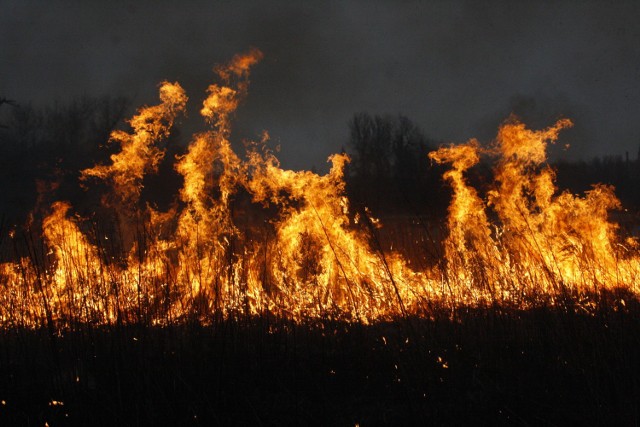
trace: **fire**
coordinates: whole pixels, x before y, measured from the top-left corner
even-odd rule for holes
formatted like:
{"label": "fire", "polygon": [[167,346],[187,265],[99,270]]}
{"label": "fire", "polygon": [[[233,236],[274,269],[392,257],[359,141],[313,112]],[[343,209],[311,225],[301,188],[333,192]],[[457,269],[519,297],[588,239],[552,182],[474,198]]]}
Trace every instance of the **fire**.
{"label": "fire", "polygon": [[485,209],[485,204],[475,189],[467,184],[464,172],[479,162],[479,143],[475,140],[471,140],[466,144],[449,147],[442,147],[438,151],[430,153],[430,158],[439,163],[452,163],[452,169],[446,172],[443,176],[452,186],[454,193],[449,209],[448,227],[449,235],[445,243],[446,258],[448,262],[448,267],[445,271],[447,280],[453,279],[456,290],[463,293],[457,297],[470,298],[474,287],[469,287],[474,280],[484,280],[484,275],[477,276],[473,266],[481,266],[489,262],[493,265],[501,263],[495,242],[491,238],[490,224]]}
{"label": "fire", "polygon": [[[617,226],[608,220],[608,212],[621,206],[611,187],[596,184],[583,198],[566,192],[557,195],[552,169],[545,165],[547,144],[556,140],[561,129],[572,125],[569,120],[560,120],[552,127],[539,131],[530,130],[513,118],[503,124],[498,133],[494,150],[498,158],[494,171],[495,183],[484,200],[466,183],[464,172],[479,161],[480,149],[476,141],[455,147],[442,148],[429,155],[438,163],[452,163],[452,169],[443,176],[452,183],[454,194],[449,210],[449,236],[445,244],[448,263],[447,277],[463,285],[476,299],[491,300],[498,299],[524,304],[538,298],[554,300],[559,297],[574,296],[603,289],[628,288],[635,292],[634,284],[639,270],[638,256],[630,256],[637,246],[635,240],[620,241],[616,234]],[[488,212],[498,219],[490,223]]]}
{"label": "fire", "polygon": [[[183,182],[174,206],[164,212],[140,202],[144,176],[156,172],[166,153],[159,143],[168,137],[176,120],[186,110],[187,96],[178,83],[161,83],[159,105],[144,107],[129,121],[131,132],[114,131],[110,139],[120,147],[109,163],[83,170],[80,177],[88,188],[97,180],[110,187],[101,209],[113,213],[112,220],[74,217],[72,205],[63,201],[52,203],[49,215],[42,220],[41,247],[33,238],[25,255],[15,249],[16,261],[0,264],[0,319],[6,325],[38,326],[45,322],[80,323],[146,322],[158,325],[192,319],[205,323],[218,316],[257,315],[267,312],[300,320],[327,317],[364,322],[428,314],[431,307],[504,303],[524,308],[541,302],[553,305],[569,295],[579,302],[602,290],[621,287],[635,293],[639,269],[638,244],[632,239],[623,240],[616,225],[608,220],[609,211],[621,207],[610,186],[596,185],[582,197],[565,192],[558,194],[553,170],[546,163],[546,149],[571,122],[563,119],[547,129],[533,131],[512,117],[501,126],[494,145],[484,149],[477,140],[441,148],[428,156],[437,163],[451,165],[443,177],[453,190],[447,223],[445,262],[417,270],[397,252],[383,250],[377,239],[378,228],[384,226],[368,212],[354,213],[346,196],[344,173],[350,158],[344,154],[332,155],[330,173],[285,170],[268,147],[268,135],[249,145],[243,158],[236,153],[230,141],[232,116],[248,93],[250,69],[262,59],[262,52],[253,49],[214,69],[219,82],[210,86],[200,112],[210,129],[195,135],[185,153],[172,161]],[[494,183],[487,191],[470,186],[468,172],[484,158],[494,161]]]}
{"label": "fire", "polygon": [[143,108],[130,122],[134,132],[130,134],[123,131],[114,131],[111,135],[111,140],[120,144],[121,148],[120,153],[111,155],[112,165],[99,165],[83,171],[81,175],[83,179],[93,176],[108,181],[113,185],[113,189],[119,200],[126,205],[136,202],[139,198],[142,186],[142,179],[145,173],[157,171],[158,166],[164,155],[164,151],[153,144],[161,138],[167,136],[177,115],[183,112],[186,106],[187,98],[181,86],[177,83],[163,82],[160,88],[160,98],[162,103],[156,106]]}

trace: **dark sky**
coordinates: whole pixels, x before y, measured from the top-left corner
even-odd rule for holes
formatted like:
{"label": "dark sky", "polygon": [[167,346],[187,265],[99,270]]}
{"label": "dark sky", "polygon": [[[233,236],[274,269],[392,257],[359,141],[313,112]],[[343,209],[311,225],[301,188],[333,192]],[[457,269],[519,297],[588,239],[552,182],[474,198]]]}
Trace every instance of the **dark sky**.
{"label": "dark sky", "polygon": [[[640,1],[567,2],[405,1],[135,1],[83,2],[0,0],[0,96],[41,105],[85,95],[111,94],[130,98],[134,106],[157,103],[157,84],[164,79],[181,82],[197,108],[213,78],[212,66],[254,46],[265,52],[265,60],[254,68],[249,96],[238,114],[237,127],[241,136],[255,136],[264,129],[269,130],[274,144],[280,144],[283,165],[295,168],[323,166],[327,156],[346,144],[348,133],[347,123],[355,112],[404,114],[418,124],[429,137],[446,142],[463,142],[472,136],[487,139],[495,135],[496,126],[514,111],[535,127],[550,125],[557,117],[566,116],[576,121],[576,128],[561,135],[561,143],[571,142],[570,150],[558,155],[586,159],[596,155],[630,153],[635,159],[640,143]],[[198,120],[197,109],[191,108],[189,120]]]}

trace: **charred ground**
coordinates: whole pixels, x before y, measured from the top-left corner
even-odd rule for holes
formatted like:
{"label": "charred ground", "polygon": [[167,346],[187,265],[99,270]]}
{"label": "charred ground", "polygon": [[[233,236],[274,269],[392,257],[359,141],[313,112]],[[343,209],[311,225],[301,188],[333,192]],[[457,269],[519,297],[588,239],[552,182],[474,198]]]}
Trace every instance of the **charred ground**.
{"label": "charred ground", "polygon": [[634,424],[639,418],[640,321],[638,300],[612,294],[595,315],[586,315],[565,307],[524,311],[493,308],[461,309],[454,313],[437,313],[430,319],[410,318],[371,326],[319,320],[301,324],[270,317],[221,320],[206,328],[196,324],[162,328],[143,326],[83,327],[78,330],[62,330],[52,337],[44,330],[6,330],[1,333],[0,374],[0,420],[3,425],[249,425],[416,425],[484,424],[499,425]]}

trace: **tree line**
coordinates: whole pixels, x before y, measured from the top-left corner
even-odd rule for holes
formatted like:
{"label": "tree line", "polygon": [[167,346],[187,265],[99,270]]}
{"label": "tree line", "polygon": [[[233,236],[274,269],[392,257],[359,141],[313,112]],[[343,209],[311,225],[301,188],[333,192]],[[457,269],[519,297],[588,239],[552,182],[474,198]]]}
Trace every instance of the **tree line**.
{"label": "tree line", "polygon": [[[0,155],[0,168],[3,172],[0,182],[0,213],[18,221],[24,221],[32,211],[45,207],[53,200],[69,200],[80,211],[91,212],[99,202],[99,192],[87,191],[80,186],[79,172],[96,164],[108,162],[108,156],[117,149],[108,143],[112,130],[125,127],[129,104],[124,98],[81,98],[68,103],[39,108],[0,98]],[[377,115],[361,112],[354,115],[348,122],[348,134],[344,149],[352,159],[345,173],[348,196],[356,209],[369,208],[377,215],[416,215],[443,219],[450,199],[450,190],[441,178],[446,167],[431,163],[427,155],[442,143],[429,137],[406,116]],[[638,158],[611,156],[576,162],[559,162],[552,165],[557,172],[558,187],[579,193],[589,189],[592,183],[614,184],[618,196],[626,208],[640,211],[640,152]],[[148,178],[144,190],[149,199],[167,206],[181,184],[170,162],[164,162],[159,174]],[[491,166],[482,162],[470,171],[469,181],[482,191],[491,183]],[[185,150],[178,130],[171,141],[160,141],[168,150],[167,157]]]}

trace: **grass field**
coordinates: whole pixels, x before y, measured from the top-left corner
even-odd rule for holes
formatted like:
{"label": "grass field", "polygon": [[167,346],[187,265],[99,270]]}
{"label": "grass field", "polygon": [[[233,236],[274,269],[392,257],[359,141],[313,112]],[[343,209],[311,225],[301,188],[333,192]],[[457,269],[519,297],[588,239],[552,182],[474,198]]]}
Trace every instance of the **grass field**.
{"label": "grass field", "polygon": [[410,318],[368,326],[355,323],[317,321],[301,324],[266,316],[224,320],[203,328],[197,324],[168,327],[92,327],[88,325],[51,336],[47,330],[2,330],[0,337],[0,424],[29,426],[104,425],[345,425],[636,425],[640,420],[640,304],[627,298],[624,308],[614,296],[592,316],[557,307],[523,311],[504,311],[499,308],[461,309],[454,313],[435,314],[431,319]]}

